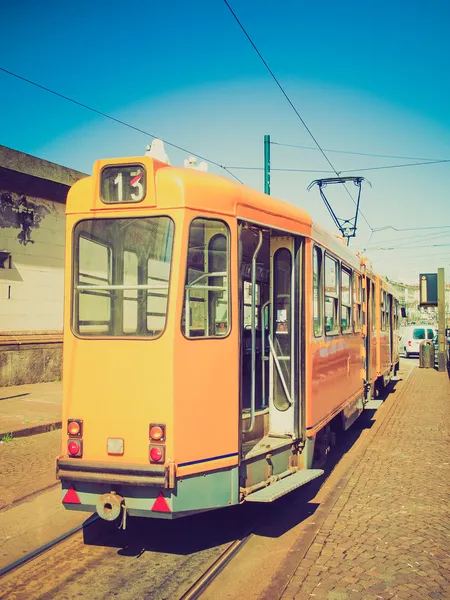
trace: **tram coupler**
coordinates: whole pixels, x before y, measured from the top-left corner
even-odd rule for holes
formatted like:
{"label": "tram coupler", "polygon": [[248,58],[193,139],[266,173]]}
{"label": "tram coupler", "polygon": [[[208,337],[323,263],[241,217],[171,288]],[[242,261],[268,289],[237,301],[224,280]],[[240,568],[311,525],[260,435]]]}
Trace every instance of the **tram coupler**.
{"label": "tram coupler", "polygon": [[96,505],[96,509],[99,516],[106,521],[113,521],[119,518],[122,513],[122,521],[119,528],[126,529],[126,514],[125,499],[114,492],[110,492],[102,495],[98,499]]}

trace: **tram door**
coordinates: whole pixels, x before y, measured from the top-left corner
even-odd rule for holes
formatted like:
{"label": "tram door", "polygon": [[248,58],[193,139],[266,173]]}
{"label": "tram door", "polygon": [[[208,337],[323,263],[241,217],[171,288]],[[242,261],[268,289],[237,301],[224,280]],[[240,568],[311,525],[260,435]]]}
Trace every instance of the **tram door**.
{"label": "tram door", "polygon": [[270,333],[268,337],[270,355],[269,432],[269,436],[298,436],[299,384],[299,363],[298,357],[299,341],[299,314],[300,296],[299,277],[300,269],[296,259],[300,244],[298,240],[292,236],[272,236],[270,242],[271,281],[270,286]]}

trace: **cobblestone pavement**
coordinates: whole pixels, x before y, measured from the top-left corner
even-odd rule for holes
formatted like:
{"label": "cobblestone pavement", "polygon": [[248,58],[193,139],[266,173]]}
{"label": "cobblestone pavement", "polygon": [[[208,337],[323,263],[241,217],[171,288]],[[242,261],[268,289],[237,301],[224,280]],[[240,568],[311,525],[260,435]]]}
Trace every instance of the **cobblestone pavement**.
{"label": "cobblestone pavement", "polygon": [[21,499],[57,483],[55,473],[55,459],[60,454],[61,438],[61,431],[59,430],[28,437],[13,439],[7,442],[0,443],[0,510]]}
{"label": "cobblestone pavement", "polygon": [[450,384],[446,373],[439,373],[434,370],[416,368],[393,403],[391,410],[362,456],[281,597],[282,599],[311,600],[364,600],[400,598],[417,598],[450,599]]}

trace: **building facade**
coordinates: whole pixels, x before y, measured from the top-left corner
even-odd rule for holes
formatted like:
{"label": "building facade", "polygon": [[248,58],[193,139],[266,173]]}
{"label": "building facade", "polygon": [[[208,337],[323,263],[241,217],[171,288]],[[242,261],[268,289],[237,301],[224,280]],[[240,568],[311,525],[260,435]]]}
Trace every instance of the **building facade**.
{"label": "building facade", "polygon": [[65,215],[65,204],[68,191],[71,185],[87,175],[0,145],[0,386],[6,386],[57,380],[61,377],[64,271]]}

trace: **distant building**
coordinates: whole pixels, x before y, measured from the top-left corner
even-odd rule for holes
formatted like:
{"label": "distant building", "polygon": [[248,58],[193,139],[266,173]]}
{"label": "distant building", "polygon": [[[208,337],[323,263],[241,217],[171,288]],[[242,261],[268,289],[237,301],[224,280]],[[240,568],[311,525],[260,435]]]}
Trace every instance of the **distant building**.
{"label": "distant building", "polygon": [[71,185],[87,175],[0,145],[0,386],[15,385],[55,380],[61,378],[65,224],[65,204],[68,191]]}
{"label": "distant building", "polygon": [[[400,305],[406,309],[407,318],[405,322],[418,322],[437,323],[437,308],[434,307],[424,308],[419,307],[420,300],[419,289],[419,284],[415,284],[413,285],[390,281],[391,285],[397,290]],[[450,284],[446,284],[445,289],[445,303],[446,307],[445,312],[448,318],[450,318]],[[450,326],[450,320],[447,325]]]}

